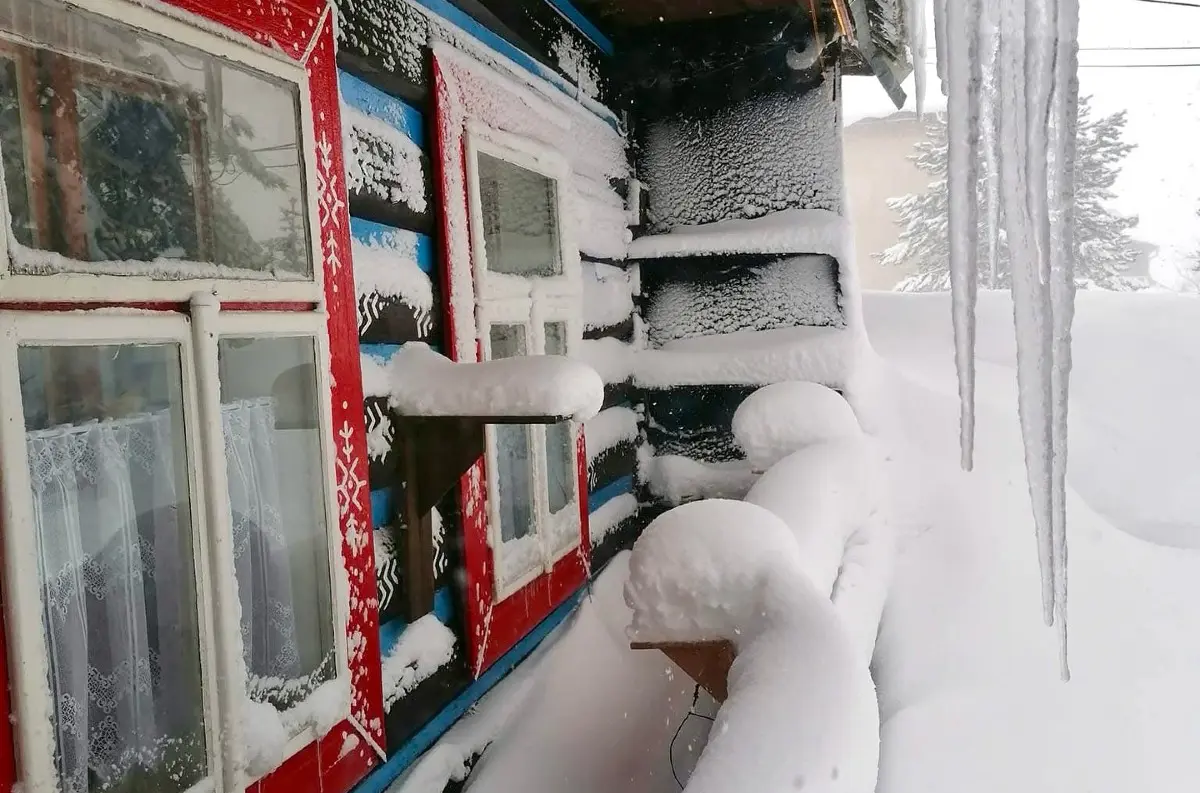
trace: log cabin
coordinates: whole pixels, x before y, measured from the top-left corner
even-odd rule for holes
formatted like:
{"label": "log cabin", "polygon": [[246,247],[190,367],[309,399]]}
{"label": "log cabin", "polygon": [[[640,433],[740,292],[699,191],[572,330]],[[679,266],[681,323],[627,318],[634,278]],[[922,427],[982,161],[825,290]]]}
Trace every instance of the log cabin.
{"label": "log cabin", "polygon": [[839,85],[843,74],[875,74],[898,105],[909,63],[902,2],[887,0],[6,0],[0,3],[0,506],[4,616],[0,657],[0,791],[80,793],[384,791],[572,612],[594,575],[666,506],[706,495],[739,492],[747,472],[728,426],[735,407],[755,387],[781,379],[815,379],[855,399],[855,354],[863,340],[843,213]]}

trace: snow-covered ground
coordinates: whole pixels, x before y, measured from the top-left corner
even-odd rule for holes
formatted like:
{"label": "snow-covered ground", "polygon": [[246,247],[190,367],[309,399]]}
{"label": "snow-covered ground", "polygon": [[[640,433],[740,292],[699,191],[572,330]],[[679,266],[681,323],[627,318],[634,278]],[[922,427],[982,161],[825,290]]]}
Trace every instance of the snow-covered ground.
{"label": "snow-covered ground", "polygon": [[889,365],[887,382],[898,421],[893,424],[892,467],[904,544],[885,613],[875,663],[883,727],[879,793],[1011,793],[1090,793],[1191,790],[1200,776],[1200,681],[1200,551],[1200,508],[1199,467],[1200,422],[1190,396],[1200,383],[1200,365],[1191,340],[1200,337],[1200,302],[1170,295],[1080,294],[1075,332],[1075,366],[1072,390],[1068,509],[1072,683],[1059,683],[1054,634],[1040,624],[1039,574],[1015,409],[1011,303],[1005,294],[985,294],[980,301],[978,467],[971,475],[957,470],[957,407],[947,295],[908,296],[880,293],[864,298],[873,343]]}
{"label": "snow-covered ground", "polygon": [[[1070,550],[1072,683],[1059,682],[1055,635],[1041,624],[1039,571],[1016,416],[1011,303],[1006,294],[981,295],[977,469],[969,475],[957,469],[958,412],[948,296],[875,293],[863,297],[868,329],[886,368],[883,385],[893,416],[885,435],[894,522],[902,535],[901,553],[883,619],[874,667],[880,701],[882,744],[878,793],[1107,793],[1191,791],[1200,774],[1200,486],[1200,412],[1192,406],[1200,385],[1200,300],[1164,294],[1080,294],[1076,324],[1068,512]],[[508,718],[502,726],[480,709],[488,735],[500,735],[467,787],[476,793],[677,793],[703,743],[707,721],[691,717],[671,750],[672,738],[692,703],[692,684],[660,655],[628,650],[624,630],[630,615],[619,594],[629,566],[620,556],[538,664],[495,694]],[[404,793],[437,793],[441,787],[413,784]],[[464,746],[481,743],[468,722]]]}

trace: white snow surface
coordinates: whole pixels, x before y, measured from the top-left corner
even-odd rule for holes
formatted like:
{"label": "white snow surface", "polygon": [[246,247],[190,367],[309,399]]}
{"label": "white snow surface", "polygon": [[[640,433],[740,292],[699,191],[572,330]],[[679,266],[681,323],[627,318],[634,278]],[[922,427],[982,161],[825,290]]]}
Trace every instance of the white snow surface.
{"label": "white snow surface", "polygon": [[830,255],[842,262],[852,262],[848,249],[849,226],[844,217],[835,211],[824,209],[785,209],[751,219],[726,220],[699,225],[679,225],[666,233],[643,236],[630,243],[628,253],[630,259],[652,259],[703,254],[762,253],[796,254],[803,253]]}
{"label": "white snow surface", "polygon": [[[835,81],[829,80],[819,87],[804,92],[780,91],[732,103],[702,119],[681,115],[645,126],[645,143],[640,154],[639,178],[645,181],[652,199],[648,205],[650,226],[653,232],[738,218],[750,219],[789,209],[812,209],[836,212],[842,210],[842,151]],[[802,248],[784,252],[805,252]]]}
{"label": "white snow surface", "polygon": [[1196,477],[1200,419],[1189,403],[1199,380],[1190,341],[1200,329],[1200,307],[1192,299],[1161,295],[1079,294],[1075,332],[1074,386],[1071,395],[1073,464],[1067,475],[1071,538],[1071,683],[1059,682],[1055,638],[1041,627],[1040,574],[1034,553],[1019,424],[1014,408],[1016,352],[1011,332],[1012,300],[1004,293],[982,293],[979,306],[978,437],[980,452],[974,474],[958,471],[955,380],[946,296],[867,295],[866,314],[878,351],[896,367],[887,381],[897,416],[889,466],[895,492],[906,495],[895,514],[902,528],[902,551],[883,621],[874,665],[884,722],[879,793],[953,793],[957,791],[1055,793],[1070,791],[1183,790],[1200,772],[1196,746],[1200,692],[1192,671],[1200,661],[1200,538]]}
{"label": "white snow surface", "polygon": [[341,107],[344,137],[343,141],[348,190],[370,194],[394,204],[402,203],[418,214],[424,213],[427,207],[424,172],[421,159],[421,149],[401,131],[381,120],[372,117],[343,103]]}
{"label": "white snow surface", "polygon": [[528,356],[476,363],[455,363],[421,342],[410,342],[394,354],[388,365],[390,380],[389,405],[400,414],[418,416],[553,416],[585,421],[598,413],[603,403],[603,382],[593,369],[577,361],[560,356]]}
{"label": "white snow surface", "polygon": [[747,397],[735,411],[731,426],[734,437],[745,453],[747,461],[758,470],[766,470],[785,457],[805,446],[825,441],[861,437],[862,429],[849,403],[836,391],[817,383],[798,381],[786,381],[762,387]]}
{"label": "white snow surface", "polygon": [[596,339],[586,339],[578,346],[578,350],[574,357],[594,369],[607,384],[624,383],[632,377],[636,350],[632,344],[610,337]]}
{"label": "white snow surface", "polygon": [[764,331],[747,331],[677,340],[657,349],[642,351],[633,357],[635,383],[645,387],[664,388],[679,385],[721,384],[762,385],[791,380],[804,380],[847,390],[850,398],[855,397],[852,388],[861,370],[869,367],[858,335],[849,330],[827,327],[798,327]]}
{"label": "white snow surface", "polygon": [[453,658],[456,640],[453,632],[439,621],[435,614],[427,614],[406,627],[394,646],[382,658],[382,684],[385,709],[390,709],[393,704],[405,696],[422,681],[429,677]]}
{"label": "white snow surface", "polygon": [[868,523],[878,509],[880,491],[878,467],[879,452],[872,441],[861,434],[857,437],[842,438],[807,445],[780,461],[764,473],[746,495],[745,501],[767,509],[787,523],[800,550],[800,566],[815,589],[828,598],[832,593],[849,537]]}
{"label": "white snow surface", "polygon": [[871,673],[828,597],[815,588],[803,572],[801,552],[788,526],[768,510],[743,501],[709,500],[680,506],[654,519],[633,548],[624,597],[633,610],[630,639],[648,642],[730,640],[738,650],[729,678],[729,696],[719,711],[708,742],[684,790],[690,793],[725,793],[750,789],[767,793],[803,790],[874,792],[879,751],[878,713]]}
{"label": "white snow surface", "polygon": [[616,406],[603,410],[585,423],[584,429],[589,463],[594,462],[601,454],[623,442],[637,440],[639,432],[637,412],[631,408],[623,406]]}
{"label": "white snow surface", "polygon": [[629,578],[625,586],[625,602],[633,611],[628,637],[636,642],[696,642],[726,639],[737,645],[758,633],[762,619],[761,595],[771,578],[798,574],[803,560],[787,524],[767,508],[737,500],[711,499],[678,506],[651,521],[638,540],[631,554]]}
{"label": "white snow surface", "polygon": [[[709,723],[702,718],[685,718],[692,701],[694,683],[659,652],[630,650],[625,631],[631,615],[621,596],[628,571],[628,551],[618,555],[597,578],[575,613],[523,664],[462,720],[393,787],[389,793],[441,793],[448,779],[463,777],[463,761],[490,744],[467,783],[470,793],[665,793],[679,793],[672,776],[672,765],[685,779],[706,739]],[[711,716],[715,706],[704,694],[697,712]],[[672,738],[678,728],[680,734],[672,750]]]}
{"label": "white snow surface", "polygon": [[627,493],[613,498],[606,502],[589,516],[589,535],[593,548],[599,544],[624,521],[636,514],[639,506],[636,495]]}
{"label": "white snow surface", "polygon": [[633,311],[633,286],[629,272],[611,264],[586,262],[581,263],[583,290],[583,316],[585,329],[592,330],[615,326],[629,319]]}
{"label": "white snow surface", "polygon": [[843,327],[845,323],[841,302],[838,264],[828,256],[802,255],[782,257],[775,261],[745,269],[738,277],[720,280],[682,280],[663,283],[655,289],[653,301],[646,313],[648,340],[655,347],[680,338],[754,330],[771,330],[802,325]]}
{"label": "white snow surface", "polygon": [[654,455],[648,447],[640,447],[639,452],[639,480],[647,483],[653,495],[669,503],[678,504],[700,498],[727,498],[734,499],[744,497],[759,475],[744,461],[708,462],[679,455]]}
{"label": "white snow surface", "polygon": [[[892,412],[881,436],[888,531],[878,538],[852,536],[833,596],[835,609],[845,614],[853,598],[868,606],[882,586],[889,592],[872,668],[878,685],[882,746],[877,793],[1127,793],[1132,790],[1183,791],[1200,775],[1200,689],[1194,671],[1200,664],[1200,414],[1191,404],[1200,384],[1193,339],[1200,337],[1200,305],[1192,298],[1163,294],[1082,293],[1076,316],[1071,438],[1075,461],[1068,473],[1072,542],[1072,682],[1064,685],[1057,676],[1055,639],[1043,626],[1018,419],[1011,300],[1007,294],[983,292],[978,307],[978,466],[970,475],[959,469],[957,389],[947,295],[867,293],[864,312],[875,347],[888,365],[879,385]],[[693,684],[658,653],[627,651],[621,633],[630,618],[618,595],[626,574],[613,563],[562,638],[574,653],[537,672],[547,687],[516,716],[481,764],[469,788],[487,793],[680,793],[667,764],[667,746],[690,702]],[[676,746],[676,772],[687,783],[690,759],[704,746],[703,720],[690,718]],[[900,551],[890,588],[871,556],[885,553],[890,532]],[[729,790],[744,790],[758,779],[752,772]],[[794,729],[800,709],[793,709],[785,729]]]}
{"label": "white snow surface", "polygon": [[365,353],[360,353],[361,374],[364,397],[387,397],[390,393],[391,389],[388,363],[375,356]]}

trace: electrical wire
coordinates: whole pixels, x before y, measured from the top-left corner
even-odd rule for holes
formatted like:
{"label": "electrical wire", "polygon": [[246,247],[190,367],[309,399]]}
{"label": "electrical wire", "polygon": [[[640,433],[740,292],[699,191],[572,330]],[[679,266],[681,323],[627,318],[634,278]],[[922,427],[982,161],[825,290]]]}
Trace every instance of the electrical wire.
{"label": "electrical wire", "polygon": [[692,703],[687,713],[681,721],[676,730],[669,745],[669,762],[672,774],[677,784],[682,791],[684,786],[677,773],[675,768],[674,755],[674,746],[684,726],[690,717],[695,717],[703,719],[711,723],[716,720],[712,717],[696,712],[695,708],[698,702],[700,690],[700,686],[696,684],[694,691]]}
{"label": "electrical wire", "polygon": [[1200,3],[1186,2],[1182,0],[1138,0],[1141,2],[1154,4],[1158,4],[1194,8],[1200,8]]}

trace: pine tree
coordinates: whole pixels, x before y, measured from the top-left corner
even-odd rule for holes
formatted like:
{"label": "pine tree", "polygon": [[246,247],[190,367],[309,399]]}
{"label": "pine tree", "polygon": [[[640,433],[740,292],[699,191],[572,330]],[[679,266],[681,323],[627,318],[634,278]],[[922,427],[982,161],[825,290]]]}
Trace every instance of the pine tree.
{"label": "pine tree", "polygon": [[[1124,275],[1140,254],[1130,234],[1138,219],[1117,214],[1108,205],[1114,195],[1111,189],[1120,172],[1121,161],[1135,146],[1124,141],[1125,111],[1094,119],[1088,98],[1080,101],[1076,174],[1076,269],[1078,287],[1125,291],[1141,288],[1142,282]],[[892,266],[915,265],[917,272],[896,285],[898,291],[945,291],[949,289],[947,190],[947,127],[944,115],[939,114],[927,125],[928,139],[917,144],[911,159],[919,169],[935,178],[926,191],[888,200],[889,207],[899,214],[898,224],[903,229],[898,242],[877,256],[883,264]],[[988,181],[999,176],[988,172],[985,162],[981,161],[978,198],[980,223],[979,236],[980,287],[985,288],[1010,288],[1009,255],[1005,240],[1003,215],[1001,219],[995,271],[991,269],[987,247],[989,238],[986,207]]]}

